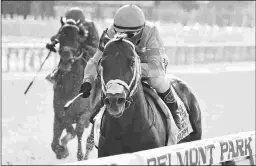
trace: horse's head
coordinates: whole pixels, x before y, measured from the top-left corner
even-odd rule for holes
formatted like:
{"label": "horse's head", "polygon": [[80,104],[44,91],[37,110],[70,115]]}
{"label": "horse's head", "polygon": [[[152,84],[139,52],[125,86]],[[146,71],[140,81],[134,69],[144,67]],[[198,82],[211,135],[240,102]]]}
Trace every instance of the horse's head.
{"label": "horse's head", "polygon": [[81,45],[81,40],[83,39],[84,35],[83,36],[84,30],[81,28],[80,23],[81,25],[81,20],[76,21],[72,19],[66,19],[66,17],[61,17],[61,25],[62,25],[59,31],[58,37],[59,43],[59,52],[60,58],[59,69],[63,71],[70,71],[73,63],[77,60],[83,58],[83,53]]}
{"label": "horse's head", "polygon": [[132,99],[132,95],[136,92],[138,82],[140,79],[140,60],[138,56],[135,51],[135,48],[133,43],[127,40],[122,37],[116,37],[109,41],[105,47],[104,54],[103,52],[103,57],[100,62],[100,72],[102,85],[102,89],[104,96],[104,104],[106,105],[108,113],[112,116],[116,118],[121,117],[124,111],[130,104]]}

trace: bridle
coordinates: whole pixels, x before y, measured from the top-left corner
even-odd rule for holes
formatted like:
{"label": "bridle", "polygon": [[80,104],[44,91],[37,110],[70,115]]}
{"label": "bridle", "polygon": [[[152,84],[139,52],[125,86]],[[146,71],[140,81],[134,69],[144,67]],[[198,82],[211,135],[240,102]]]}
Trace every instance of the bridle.
{"label": "bridle", "polygon": [[131,81],[130,81],[129,85],[125,82],[119,79],[111,80],[107,82],[107,85],[105,82],[103,78],[103,68],[100,64],[99,66],[100,68],[99,73],[101,81],[102,87],[102,89],[101,87],[104,96],[106,96],[107,90],[110,86],[116,85],[123,86],[128,92],[128,94],[126,98],[126,101],[128,104],[126,108],[127,109],[130,105],[132,101],[132,97],[135,93],[138,85],[138,81],[140,81],[141,72],[140,59],[135,50],[135,47],[133,43],[126,39],[124,39],[124,36],[120,36],[122,37],[115,37],[115,38],[110,40],[106,45],[105,48],[109,45],[109,43],[120,40],[129,44],[132,46],[133,52],[135,56],[133,76]]}
{"label": "bridle", "polygon": [[[85,58],[83,56],[84,52],[85,52],[82,47],[81,44],[81,42],[77,41],[80,43],[78,49],[72,48],[74,47],[67,46],[61,47],[58,52],[59,52],[60,55],[62,51],[69,51],[71,56],[69,60],[73,63],[76,61],[81,59],[85,61],[86,62],[87,62]],[[79,33],[81,29],[80,30],[79,25],[81,21],[79,20],[75,21],[74,19],[67,19],[64,17],[63,16],[62,20],[64,24],[61,27],[59,31],[57,39],[58,38],[61,36],[61,31],[62,33],[63,28],[67,27],[71,27],[76,29],[78,32]],[[74,53],[71,53],[72,52]]]}
{"label": "bridle", "polygon": [[71,51],[75,52],[75,54],[74,56],[71,52],[71,58],[70,58],[72,63],[80,59],[82,59],[86,62],[87,62],[83,56],[84,52],[81,46],[81,45],[77,48],[79,49],[75,49],[71,47],[67,46],[62,47],[59,51],[59,55],[62,51]]}
{"label": "bridle", "polygon": [[[127,96],[125,100],[126,104],[125,110],[129,107],[133,100],[132,97],[133,99],[134,94],[136,94],[138,87],[139,82],[141,77],[141,71],[140,58],[136,52],[135,50],[135,46],[132,42],[128,40],[123,38],[124,37],[118,38],[119,37],[112,39],[106,44],[105,49],[108,45],[108,44],[112,42],[117,40],[121,40],[131,45],[132,47],[133,53],[135,56],[133,76],[129,84],[119,79],[116,79],[108,81],[107,84],[105,82],[103,78],[103,68],[100,64],[99,67],[100,68],[99,70],[100,80],[101,78],[102,89],[101,87],[104,96],[106,96],[106,94],[108,87],[113,86],[111,85],[123,86],[128,92]],[[141,132],[145,133],[147,132],[155,125],[156,119],[154,111],[151,109],[153,115],[153,119],[151,124],[147,127],[142,129]],[[121,135],[117,136],[112,136],[113,138],[118,139],[122,138],[126,131],[118,133]],[[101,134],[104,138],[103,133],[101,133]],[[102,122],[101,125],[102,127]]]}

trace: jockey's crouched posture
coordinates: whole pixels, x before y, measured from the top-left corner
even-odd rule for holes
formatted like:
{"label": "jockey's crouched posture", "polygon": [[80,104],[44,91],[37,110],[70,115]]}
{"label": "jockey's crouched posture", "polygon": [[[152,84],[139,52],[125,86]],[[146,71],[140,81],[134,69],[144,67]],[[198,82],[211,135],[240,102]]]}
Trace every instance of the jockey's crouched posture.
{"label": "jockey's crouched posture", "polygon": [[[130,4],[123,6],[116,11],[114,18],[114,23],[111,27],[107,32],[108,35],[111,39],[117,33],[126,33],[130,41],[132,41],[136,46],[136,53],[140,56],[141,62],[142,77],[147,79],[149,85],[157,91],[159,95],[167,105],[172,112],[174,119],[178,119],[176,111],[177,111],[178,107],[176,100],[170,88],[170,84],[165,75],[166,73],[166,68],[168,63],[168,59],[164,51],[164,47],[163,42],[160,37],[157,27],[153,24],[145,20],[145,17],[143,12],[140,8],[135,5]],[[85,69],[84,76],[83,84],[81,86],[80,93],[83,93],[83,97],[85,98],[89,97],[91,88],[93,83],[97,76],[97,68],[98,62],[101,58],[103,54],[106,39],[104,32],[101,37],[99,46],[96,52],[93,57],[89,60]],[[148,50],[144,48],[151,48]],[[175,123],[178,124],[178,122]]]}
{"label": "jockey's crouched posture", "polygon": [[[99,40],[98,39],[98,32],[93,22],[90,20],[85,19],[85,17],[82,10],[80,8],[74,7],[68,10],[65,15],[66,20],[71,19],[75,21],[76,21],[80,20],[81,22],[79,25],[79,27],[83,29],[83,36],[81,36],[81,40],[80,40],[82,48],[84,52],[87,52],[87,55],[93,55],[97,49]],[[51,44],[47,44],[46,47],[50,50],[56,53],[55,46],[58,42],[58,38],[59,32],[57,34],[51,37]],[[54,84],[58,71],[56,69],[46,77],[47,80]],[[87,61],[90,57],[86,57]]]}

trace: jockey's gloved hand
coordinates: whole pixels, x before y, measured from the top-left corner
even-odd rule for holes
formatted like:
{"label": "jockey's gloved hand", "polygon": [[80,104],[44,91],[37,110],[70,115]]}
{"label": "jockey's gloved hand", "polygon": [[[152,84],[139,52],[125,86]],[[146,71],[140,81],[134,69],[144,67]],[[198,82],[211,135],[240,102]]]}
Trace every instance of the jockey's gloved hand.
{"label": "jockey's gloved hand", "polygon": [[50,50],[51,51],[56,53],[56,49],[55,46],[58,42],[58,40],[54,40],[54,41],[51,42],[53,43],[48,43],[46,44],[46,48]]}
{"label": "jockey's gloved hand", "polygon": [[82,97],[84,98],[88,98],[90,96],[90,92],[92,88],[91,83],[87,82],[86,82],[82,83],[82,84],[80,88],[79,93],[83,93]]}
{"label": "jockey's gloved hand", "polygon": [[103,52],[104,50],[104,48],[106,44],[110,39],[108,36],[107,32],[108,28],[104,31],[103,32],[100,38],[98,49]]}

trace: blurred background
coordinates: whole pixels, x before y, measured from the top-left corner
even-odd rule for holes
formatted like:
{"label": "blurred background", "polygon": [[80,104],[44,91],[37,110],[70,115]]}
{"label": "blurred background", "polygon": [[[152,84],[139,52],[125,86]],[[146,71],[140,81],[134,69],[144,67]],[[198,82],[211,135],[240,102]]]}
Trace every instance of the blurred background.
{"label": "blurred background", "polygon": [[[158,26],[165,45],[170,62],[168,74],[175,74],[187,82],[194,90],[198,94],[202,108],[203,120],[203,138],[209,138],[246,131],[255,130],[255,1],[133,1],[131,2],[142,8],[147,19],[153,21]],[[70,7],[82,7],[87,18],[94,21],[100,34],[103,30],[111,25],[115,11],[121,6],[131,1],[1,1],[2,41],[2,141],[3,153],[2,164],[57,164],[76,161],[76,139],[69,144],[71,156],[64,160],[57,160],[50,147],[52,137],[53,111],[52,101],[53,97],[52,85],[44,79],[57,65],[59,58],[58,54],[52,54],[45,64],[37,79],[26,96],[22,94],[48,53],[45,47],[46,42],[50,42],[50,37],[56,34],[60,26],[60,18]]]}
{"label": "blurred background", "polygon": [[[243,61],[254,60],[255,46],[255,1],[133,1],[133,3],[141,7],[144,11],[147,19],[153,21],[158,25],[169,55],[172,64],[180,64],[203,63],[223,61]],[[41,59],[42,55],[46,54],[44,48],[45,43],[49,41],[49,38],[57,32],[60,27],[60,17],[71,7],[77,6],[82,8],[87,18],[93,20],[96,24],[100,34],[104,29],[112,24],[112,19],[116,10],[122,5],[130,2],[128,1],[2,1],[2,39],[3,47],[8,49],[3,49],[4,54],[2,64],[3,72],[8,71],[24,70],[29,71],[39,67],[32,57]],[[19,47],[17,58],[27,62],[30,60],[29,65],[16,64],[21,60],[11,59],[15,57],[8,55],[13,53],[17,54],[17,47]],[[48,65],[44,69],[52,68],[56,64],[57,60],[51,58]],[[15,61],[15,65],[11,62]]]}

